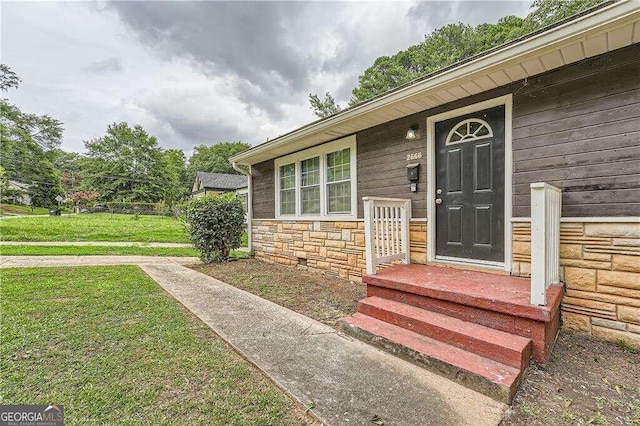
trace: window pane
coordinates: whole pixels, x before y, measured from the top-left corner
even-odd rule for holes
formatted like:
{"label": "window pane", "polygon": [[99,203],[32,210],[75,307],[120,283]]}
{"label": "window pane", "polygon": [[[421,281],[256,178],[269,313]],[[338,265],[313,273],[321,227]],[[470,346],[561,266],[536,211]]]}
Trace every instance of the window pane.
{"label": "window pane", "polygon": [[280,190],[295,188],[295,163],[291,163],[280,167]]}
{"label": "window pane", "polygon": [[328,213],[347,213],[351,212],[351,176],[350,169],[351,163],[350,148],[327,154],[327,207]]}
{"label": "window pane", "polygon": [[302,213],[305,214],[320,214],[320,186],[311,186],[313,187],[302,188],[301,191]]}
{"label": "window pane", "polygon": [[351,185],[350,181],[345,181],[347,182],[331,183],[327,185],[328,207],[328,213],[351,213]]}
{"label": "window pane", "polygon": [[295,189],[291,189],[287,190],[280,191],[280,214],[295,214]]}
{"label": "window pane", "polygon": [[291,163],[280,167],[279,173],[280,177],[280,214],[295,214],[295,163]]}
{"label": "window pane", "polygon": [[320,158],[317,157],[301,161],[301,186],[304,187],[314,185],[319,185],[320,167]]}
{"label": "window pane", "polygon": [[333,182],[349,180],[350,178],[350,148],[327,154],[327,182]]}
{"label": "window pane", "polygon": [[301,188],[300,192],[301,198],[301,214],[320,214],[320,157],[315,157],[313,158],[301,161],[300,165],[301,181]]}

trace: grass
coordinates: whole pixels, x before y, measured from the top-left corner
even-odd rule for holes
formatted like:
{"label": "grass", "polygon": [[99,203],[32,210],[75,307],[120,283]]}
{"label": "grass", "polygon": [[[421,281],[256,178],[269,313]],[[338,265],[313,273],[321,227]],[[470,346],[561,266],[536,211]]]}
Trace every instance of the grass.
{"label": "grass", "polygon": [[6,269],[2,271],[2,289],[0,308],[2,314],[0,356],[0,404],[64,404],[66,424],[265,424],[276,425],[308,423],[303,410],[286,397],[280,390],[225,344],[207,327],[166,294],[148,277],[134,266],[107,267]]}
{"label": "grass", "polygon": [[189,242],[188,234],[182,222],[173,218],[160,216],[147,216],[143,215],[135,216],[104,213],[96,213],[53,217],[27,217],[0,221],[0,234],[3,241],[121,241],[144,242]]}
{"label": "grass", "polygon": [[131,246],[125,247],[93,246],[2,246],[0,249],[0,255],[7,256],[47,256],[62,255],[71,256],[94,255],[122,256],[120,255],[159,256],[192,257],[199,257],[199,252],[192,248],[140,247]]}
{"label": "grass", "polygon": [[[196,250],[192,248],[142,247],[131,246],[123,247],[101,246],[23,246],[4,245],[0,247],[0,256],[90,256],[94,255],[115,256],[126,256],[130,255],[141,256],[193,257],[199,257],[200,253]],[[231,259],[243,259],[252,257],[249,252],[237,250],[230,253]]]}
{"label": "grass", "polygon": [[48,214],[48,209],[39,207],[34,208],[32,212],[31,206],[9,204],[3,203],[0,206],[0,215],[44,215]]}

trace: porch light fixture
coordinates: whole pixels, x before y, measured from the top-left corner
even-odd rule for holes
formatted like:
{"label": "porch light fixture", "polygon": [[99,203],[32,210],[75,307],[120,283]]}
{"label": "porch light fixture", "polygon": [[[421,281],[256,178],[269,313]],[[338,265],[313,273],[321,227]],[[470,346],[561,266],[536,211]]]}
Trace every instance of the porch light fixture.
{"label": "porch light fixture", "polygon": [[407,132],[405,139],[408,140],[413,140],[417,139],[417,131],[419,127],[418,124],[414,124],[413,123]]}

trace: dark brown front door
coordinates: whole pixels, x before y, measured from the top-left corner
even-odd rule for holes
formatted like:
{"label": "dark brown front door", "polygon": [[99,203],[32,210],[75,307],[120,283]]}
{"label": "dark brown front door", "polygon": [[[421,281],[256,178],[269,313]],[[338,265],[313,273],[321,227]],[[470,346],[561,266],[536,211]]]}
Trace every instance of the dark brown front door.
{"label": "dark brown front door", "polygon": [[436,160],[436,256],[499,262],[504,262],[504,169],[505,107],[500,106],[435,123]]}

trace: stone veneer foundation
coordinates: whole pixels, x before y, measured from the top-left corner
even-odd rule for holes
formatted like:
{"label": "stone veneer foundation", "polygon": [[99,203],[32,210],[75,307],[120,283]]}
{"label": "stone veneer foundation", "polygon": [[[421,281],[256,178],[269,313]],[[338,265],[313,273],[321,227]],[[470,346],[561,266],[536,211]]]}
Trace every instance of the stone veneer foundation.
{"label": "stone veneer foundation", "polygon": [[[636,222],[621,223],[585,222],[563,222],[561,228],[561,238],[560,257],[561,275],[566,286],[566,292],[561,307],[564,328],[585,332],[599,338],[612,341],[624,340],[628,344],[640,348],[640,223]],[[513,235],[513,254],[512,275],[529,276],[531,272],[530,263],[530,223],[515,223]]]}
{"label": "stone veneer foundation", "polygon": [[[623,340],[629,344],[640,348],[640,222],[619,223],[563,222],[561,229],[561,273],[566,286],[566,292],[562,304],[563,327],[588,333],[596,337],[613,341]],[[253,220],[253,247],[257,258],[335,276],[359,282],[366,270],[364,232],[364,221],[309,221]],[[516,222],[513,229],[513,252],[512,275],[530,276],[530,224]],[[410,227],[411,263],[426,264],[426,222],[412,221]]]}
{"label": "stone veneer foundation", "polygon": [[[309,270],[360,282],[366,270],[364,226],[364,221],[310,221],[254,220],[252,229],[253,247],[257,258],[278,263],[297,266]],[[411,262],[426,264],[426,222],[416,222],[412,221],[410,225],[410,240]]]}

